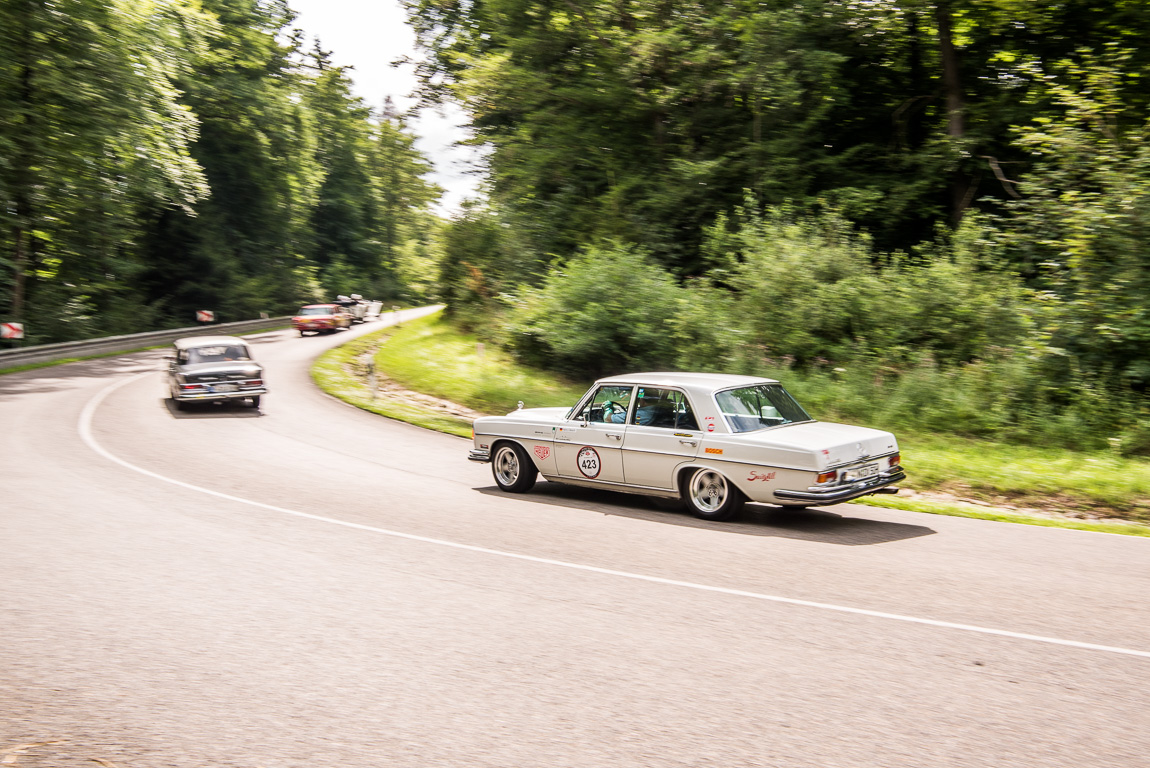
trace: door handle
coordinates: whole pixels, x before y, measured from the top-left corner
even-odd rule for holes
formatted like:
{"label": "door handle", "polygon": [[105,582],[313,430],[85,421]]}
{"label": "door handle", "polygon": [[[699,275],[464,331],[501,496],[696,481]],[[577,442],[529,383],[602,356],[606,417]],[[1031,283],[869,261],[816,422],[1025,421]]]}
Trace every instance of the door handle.
{"label": "door handle", "polygon": [[621,439],[621,434],[615,433],[606,433],[606,436],[617,440]]}
{"label": "door handle", "polygon": [[697,445],[697,442],[694,440],[686,440],[680,439],[679,441],[681,444],[688,445],[693,447]]}

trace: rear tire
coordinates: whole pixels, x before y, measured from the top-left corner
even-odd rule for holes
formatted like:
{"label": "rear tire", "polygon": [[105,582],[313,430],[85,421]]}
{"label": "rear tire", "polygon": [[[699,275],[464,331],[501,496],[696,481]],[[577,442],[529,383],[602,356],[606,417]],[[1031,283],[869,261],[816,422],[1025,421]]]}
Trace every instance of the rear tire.
{"label": "rear tire", "polygon": [[175,409],[179,411],[185,411],[188,404],[175,398],[172,398],[174,405]]}
{"label": "rear tire", "polygon": [[712,521],[728,521],[733,519],[741,512],[745,499],[741,491],[730,483],[721,473],[713,469],[704,467],[693,471],[682,488],[683,499],[690,511],[699,518]]}
{"label": "rear tire", "polygon": [[533,487],[537,478],[537,470],[533,462],[519,445],[514,443],[502,443],[497,447],[492,462],[492,471],[494,479],[501,490],[513,493],[525,493]]}
{"label": "rear tire", "polygon": [[258,410],[260,407],[261,399],[261,395],[255,395],[250,398],[252,407]]}

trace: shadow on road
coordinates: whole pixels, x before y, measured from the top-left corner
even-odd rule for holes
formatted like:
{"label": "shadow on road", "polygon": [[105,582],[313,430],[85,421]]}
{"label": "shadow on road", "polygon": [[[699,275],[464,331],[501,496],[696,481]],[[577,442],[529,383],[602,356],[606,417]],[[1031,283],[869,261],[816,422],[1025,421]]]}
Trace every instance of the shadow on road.
{"label": "shadow on road", "polygon": [[[713,530],[733,534],[776,537],[849,546],[882,544],[930,535],[937,533],[929,527],[847,516],[819,509],[796,510],[751,503],[747,504],[741,517],[733,522],[719,523],[701,520],[676,507],[674,501],[540,481],[530,493],[515,497],[521,500],[590,511],[671,525]],[[484,495],[509,497],[494,485],[475,489]]]}
{"label": "shadow on road", "polygon": [[72,389],[86,385],[95,379],[105,379],[150,371],[160,372],[163,349],[145,351],[63,364],[37,369],[0,375],[0,397],[35,394]]}
{"label": "shadow on road", "polygon": [[246,400],[240,399],[225,401],[213,401],[197,403],[186,403],[183,410],[177,409],[174,402],[169,398],[162,398],[160,401],[171,417],[175,419],[251,418],[257,418],[263,415],[259,409],[250,406]]}

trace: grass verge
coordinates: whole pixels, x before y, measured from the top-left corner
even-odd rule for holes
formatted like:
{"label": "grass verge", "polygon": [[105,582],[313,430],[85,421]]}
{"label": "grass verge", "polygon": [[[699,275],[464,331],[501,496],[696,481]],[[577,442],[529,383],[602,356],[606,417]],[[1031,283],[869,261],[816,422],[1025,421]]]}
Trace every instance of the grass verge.
{"label": "grass verge", "polygon": [[459,332],[438,313],[409,323],[397,331],[391,340],[380,348],[375,358],[377,369],[408,389],[446,399],[483,413],[500,414],[514,410],[520,399],[529,407],[572,406],[587,389],[591,382],[571,382],[548,372],[528,368],[518,363],[503,351],[490,345],[482,346],[475,337]]}
{"label": "grass verge", "polygon": [[[1150,527],[1139,522],[1150,519],[1150,462],[1111,454],[1012,446],[949,436],[898,434],[909,480],[901,485],[920,491],[943,491],[955,496],[955,502],[892,496],[870,497],[858,501],[866,505],[1006,522],[1135,535],[1150,536]],[[320,357],[312,376],[323,389],[354,405],[388,417],[461,436],[470,436],[470,421],[386,395],[372,399],[365,382],[367,355],[376,361],[376,369],[406,389],[451,401],[484,413],[504,413],[513,410],[518,399],[533,407],[569,405],[575,402],[591,382],[575,382],[520,365],[500,349],[480,346],[476,338],[460,333],[438,313],[355,340]],[[968,499],[992,506],[962,503]]]}
{"label": "grass verge", "polygon": [[470,423],[463,419],[442,414],[434,409],[388,397],[373,396],[366,382],[367,376],[365,357],[374,354],[378,348],[400,329],[389,327],[377,332],[362,336],[326,352],[318,358],[311,371],[312,378],[322,390],[356,407],[387,417],[430,429],[470,438]]}
{"label": "grass verge", "polygon": [[1123,457],[1111,452],[1076,452],[1063,449],[1015,446],[944,435],[899,434],[899,442],[915,489],[939,489],[996,503],[1033,507],[1037,501],[1046,509],[1089,516],[1120,517],[1150,521],[1150,460]]}
{"label": "grass verge", "polygon": [[885,495],[858,499],[850,503],[925,513],[1030,525],[1117,534],[1150,537],[1150,526],[1137,523],[1103,522],[1022,514],[992,508],[982,509],[966,505]]}

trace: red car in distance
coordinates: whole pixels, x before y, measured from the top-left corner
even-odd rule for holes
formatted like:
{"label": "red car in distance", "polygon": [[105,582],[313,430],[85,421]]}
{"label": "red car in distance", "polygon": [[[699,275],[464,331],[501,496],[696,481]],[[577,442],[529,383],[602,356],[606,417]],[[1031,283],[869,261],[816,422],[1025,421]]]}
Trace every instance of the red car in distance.
{"label": "red car in distance", "polygon": [[292,325],[303,336],[310,332],[318,334],[333,332],[341,328],[351,327],[352,315],[345,307],[334,304],[315,304],[303,306],[297,315],[292,318]]}

